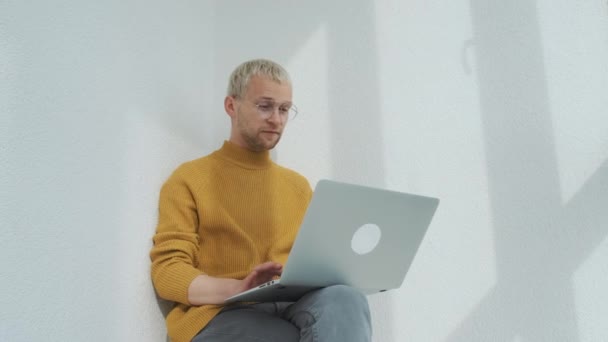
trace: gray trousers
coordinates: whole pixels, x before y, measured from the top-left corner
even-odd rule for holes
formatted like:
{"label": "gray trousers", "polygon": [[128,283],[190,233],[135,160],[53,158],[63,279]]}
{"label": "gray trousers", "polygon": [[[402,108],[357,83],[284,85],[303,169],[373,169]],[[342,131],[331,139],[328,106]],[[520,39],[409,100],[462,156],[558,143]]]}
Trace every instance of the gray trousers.
{"label": "gray trousers", "polygon": [[278,302],[260,303],[248,305],[240,304],[225,307],[191,342],[331,342],[370,342],[372,334],[369,307],[366,297],[357,290],[347,286],[336,285],[314,291],[305,295],[298,302]]}

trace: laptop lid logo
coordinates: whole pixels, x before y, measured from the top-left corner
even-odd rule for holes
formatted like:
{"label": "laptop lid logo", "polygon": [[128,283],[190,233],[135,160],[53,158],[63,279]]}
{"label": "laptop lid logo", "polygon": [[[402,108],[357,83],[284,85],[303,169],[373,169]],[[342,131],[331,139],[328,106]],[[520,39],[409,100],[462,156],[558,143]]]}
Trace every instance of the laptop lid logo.
{"label": "laptop lid logo", "polygon": [[374,250],[377,246],[381,238],[381,231],[378,225],[371,223],[367,223],[358,228],[355,232],[351,240],[351,247],[354,252],[360,255],[364,255],[369,253]]}

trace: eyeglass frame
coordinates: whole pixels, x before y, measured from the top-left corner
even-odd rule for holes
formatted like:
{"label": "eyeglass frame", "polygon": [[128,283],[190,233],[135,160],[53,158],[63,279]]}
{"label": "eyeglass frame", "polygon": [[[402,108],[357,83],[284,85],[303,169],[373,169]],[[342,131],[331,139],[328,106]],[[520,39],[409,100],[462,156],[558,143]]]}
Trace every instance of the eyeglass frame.
{"label": "eyeglass frame", "polygon": [[[278,103],[273,100],[268,100],[262,99],[257,102],[242,98],[235,97],[235,99],[245,101],[250,103],[255,106],[259,116],[263,119],[266,120],[274,115],[275,112],[278,112],[280,118],[285,122],[295,119],[298,114],[298,110],[296,106],[292,103],[288,102],[282,103]],[[282,115],[280,107],[284,105],[289,105],[289,107],[284,115]],[[260,107],[265,103],[269,105],[272,104],[271,108],[264,109]]]}

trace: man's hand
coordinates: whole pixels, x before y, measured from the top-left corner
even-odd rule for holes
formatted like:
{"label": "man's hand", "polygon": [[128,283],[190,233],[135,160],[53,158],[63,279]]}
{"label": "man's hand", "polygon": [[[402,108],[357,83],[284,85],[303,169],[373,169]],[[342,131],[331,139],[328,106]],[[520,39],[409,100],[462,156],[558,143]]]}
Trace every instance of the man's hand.
{"label": "man's hand", "polygon": [[193,280],[188,289],[188,300],[191,305],[216,304],[222,304],[225,299],[241,292],[251,289],[271,280],[276,277],[281,275],[282,271],[282,264],[274,262],[267,262],[256,266],[243,280],[221,278],[217,278],[206,275],[200,275]]}
{"label": "man's hand", "polygon": [[247,277],[243,279],[240,287],[237,292],[238,293],[245,291],[258,286],[271,280],[276,277],[280,276],[282,272],[282,265],[278,263],[274,262],[267,262],[256,266]]}

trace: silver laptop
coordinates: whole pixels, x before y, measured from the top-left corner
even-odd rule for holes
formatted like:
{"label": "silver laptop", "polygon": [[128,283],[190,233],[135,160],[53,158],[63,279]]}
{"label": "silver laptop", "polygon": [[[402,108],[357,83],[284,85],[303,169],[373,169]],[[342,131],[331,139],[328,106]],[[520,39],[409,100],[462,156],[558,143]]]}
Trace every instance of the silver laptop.
{"label": "silver laptop", "polygon": [[400,287],[421,243],[439,203],[438,199],[434,198],[379,189],[321,179],[317,184],[312,198],[280,279],[274,280],[226,299],[225,303],[244,301],[260,302],[271,301],[295,301],[311,290],[338,284],[348,285],[359,289],[368,295]]}

